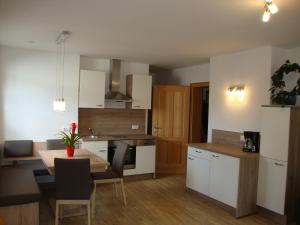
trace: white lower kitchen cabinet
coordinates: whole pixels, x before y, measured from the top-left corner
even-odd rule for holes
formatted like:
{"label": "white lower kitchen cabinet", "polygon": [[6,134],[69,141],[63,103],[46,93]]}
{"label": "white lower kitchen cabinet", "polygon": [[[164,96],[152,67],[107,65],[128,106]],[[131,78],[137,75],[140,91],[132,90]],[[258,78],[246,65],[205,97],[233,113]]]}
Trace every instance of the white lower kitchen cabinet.
{"label": "white lower kitchen cabinet", "polygon": [[[188,148],[187,169],[186,186],[190,189],[194,190],[210,198],[218,201],[226,205],[225,210],[230,208],[230,212],[233,212],[236,217],[244,216],[256,212],[256,198],[259,154],[243,153],[241,149],[237,147],[230,147],[205,143],[207,144],[192,144]],[[229,154],[222,154],[218,152],[223,152]]]}
{"label": "white lower kitchen cabinet", "polygon": [[124,170],[124,176],[132,175],[147,174],[155,174],[155,165],[156,153],[156,149],[155,145],[151,145],[149,146],[136,146],[136,162],[135,167],[134,169],[130,169]]}
{"label": "white lower kitchen cabinet", "polygon": [[196,157],[190,154],[188,155],[187,166],[187,171],[186,186],[189,188],[199,192],[203,194],[208,195],[209,193],[209,181],[210,163],[208,159]]}
{"label": "white lower kitchen cabinet", "polygon": [[105,160],[107,161],[108,159],[108,141],[84,141],[86,142],[82,142],[81,147],[83,149],[85,149],[99,156]]}
{"label": "white lower kitchen cabinet", "polygon": [[239,158],[223,155],[224,154],[211,153],[211,163],[210,178],[209,195],[210,197],[222,202],[235,208],[237,207],[238,190],[239,172]]}
{"label": "white lower kitchen cabinet", "polygon": [[258,192],[257,199],[257,204],[262,207],[266,208],[282,215],[286,214],[284,211],[285,205],[286,188],[287,170],[287,162],[279,161],[264,157],[260,157],[259,172]]}

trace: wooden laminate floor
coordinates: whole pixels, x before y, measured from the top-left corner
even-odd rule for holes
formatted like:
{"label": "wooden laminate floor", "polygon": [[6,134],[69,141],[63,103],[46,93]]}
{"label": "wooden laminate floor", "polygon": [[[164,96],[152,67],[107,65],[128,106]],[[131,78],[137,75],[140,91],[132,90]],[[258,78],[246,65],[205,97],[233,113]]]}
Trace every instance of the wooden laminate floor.
{"label": "wooden laminate floor", "polygon": [[[119,197],[115,198],[115,193],[112,185],[99,185],[97,189],[97,204],[95,217],[92,222],[93,225],[272,225],[274,223],[258,215],[254,215],[239,219],[236,219],[224,210],[218,207],[194,193],[187,191],[185,187],[185,178],[182,176],[163,176],[153,180],[144,180],[125,182],[128,206],[124,208],[121,196],[121,192],[119,190]],[[54,217],[46,201],[41,203],[40,212],[40,225],[54,225]],[[59,223],[62,225],[82,225],[87,224],[87,216],[77,216],[79,217],[65,218]]]}

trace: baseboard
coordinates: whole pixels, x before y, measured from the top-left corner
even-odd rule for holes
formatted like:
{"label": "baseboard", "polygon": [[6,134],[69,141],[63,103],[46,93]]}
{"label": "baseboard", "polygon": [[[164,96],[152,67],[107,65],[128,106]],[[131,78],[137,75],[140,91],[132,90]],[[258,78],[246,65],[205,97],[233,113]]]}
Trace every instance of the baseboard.
{"label": "baseboard", "polygon": [[278,224],[283,225],[287,225],[287,223],[288,225],[287,218],[285,215],[281,215],[275,212],[269,210],[260,206],[257,206],[258,210],[258,213],[264,217],[268,218],[269,219]]}
{"label": "baseboard", "polygon": [[131,175],[125,176],[123,177],[124,181],[133,181],[140,180],[151,179],[155,178],[155,174],[151,173],[147,174],[145,174]]}

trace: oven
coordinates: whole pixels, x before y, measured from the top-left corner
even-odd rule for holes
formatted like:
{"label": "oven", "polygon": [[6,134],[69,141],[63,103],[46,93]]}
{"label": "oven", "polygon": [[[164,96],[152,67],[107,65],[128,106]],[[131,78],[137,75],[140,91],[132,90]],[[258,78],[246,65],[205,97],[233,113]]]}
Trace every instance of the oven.
{"label": "oven", "polygon": [[[134,143],[134,141],[129,140],[125,140],[123,141],[129,145],[129,147],[127,153],[125,157],[125,162],[124,169],[134,169],[136,164],[136,146]],[[112,165],[114,155],[117,150],[116,143],[118,141],[109,141],[108,144],[108,162]]]}

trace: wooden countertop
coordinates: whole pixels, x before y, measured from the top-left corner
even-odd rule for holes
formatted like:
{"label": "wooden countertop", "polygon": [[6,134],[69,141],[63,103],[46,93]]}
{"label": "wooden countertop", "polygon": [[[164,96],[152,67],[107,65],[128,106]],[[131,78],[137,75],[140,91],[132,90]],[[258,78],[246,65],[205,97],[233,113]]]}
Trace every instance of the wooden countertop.
{"label": "wooden countertop", "polygon": [[100,135],[96,138],[83,137],[82,140],[83,142],[98,141],[103,141],[120,140],[151,140],[155,139],[155,137],[151,135],[143,134],[134,134],[130,135]]}
{"label": "wooden countertop", "polygon": [[191,143],[193,144],[189,144],[189,146],[201,149],[206,150],[213,152],[231,156],[241,158],[248,158],[259,157],[259,153],[251,153],[243,152],[241,148],[236,146],[230,145],[221,144],[207,143]]}

